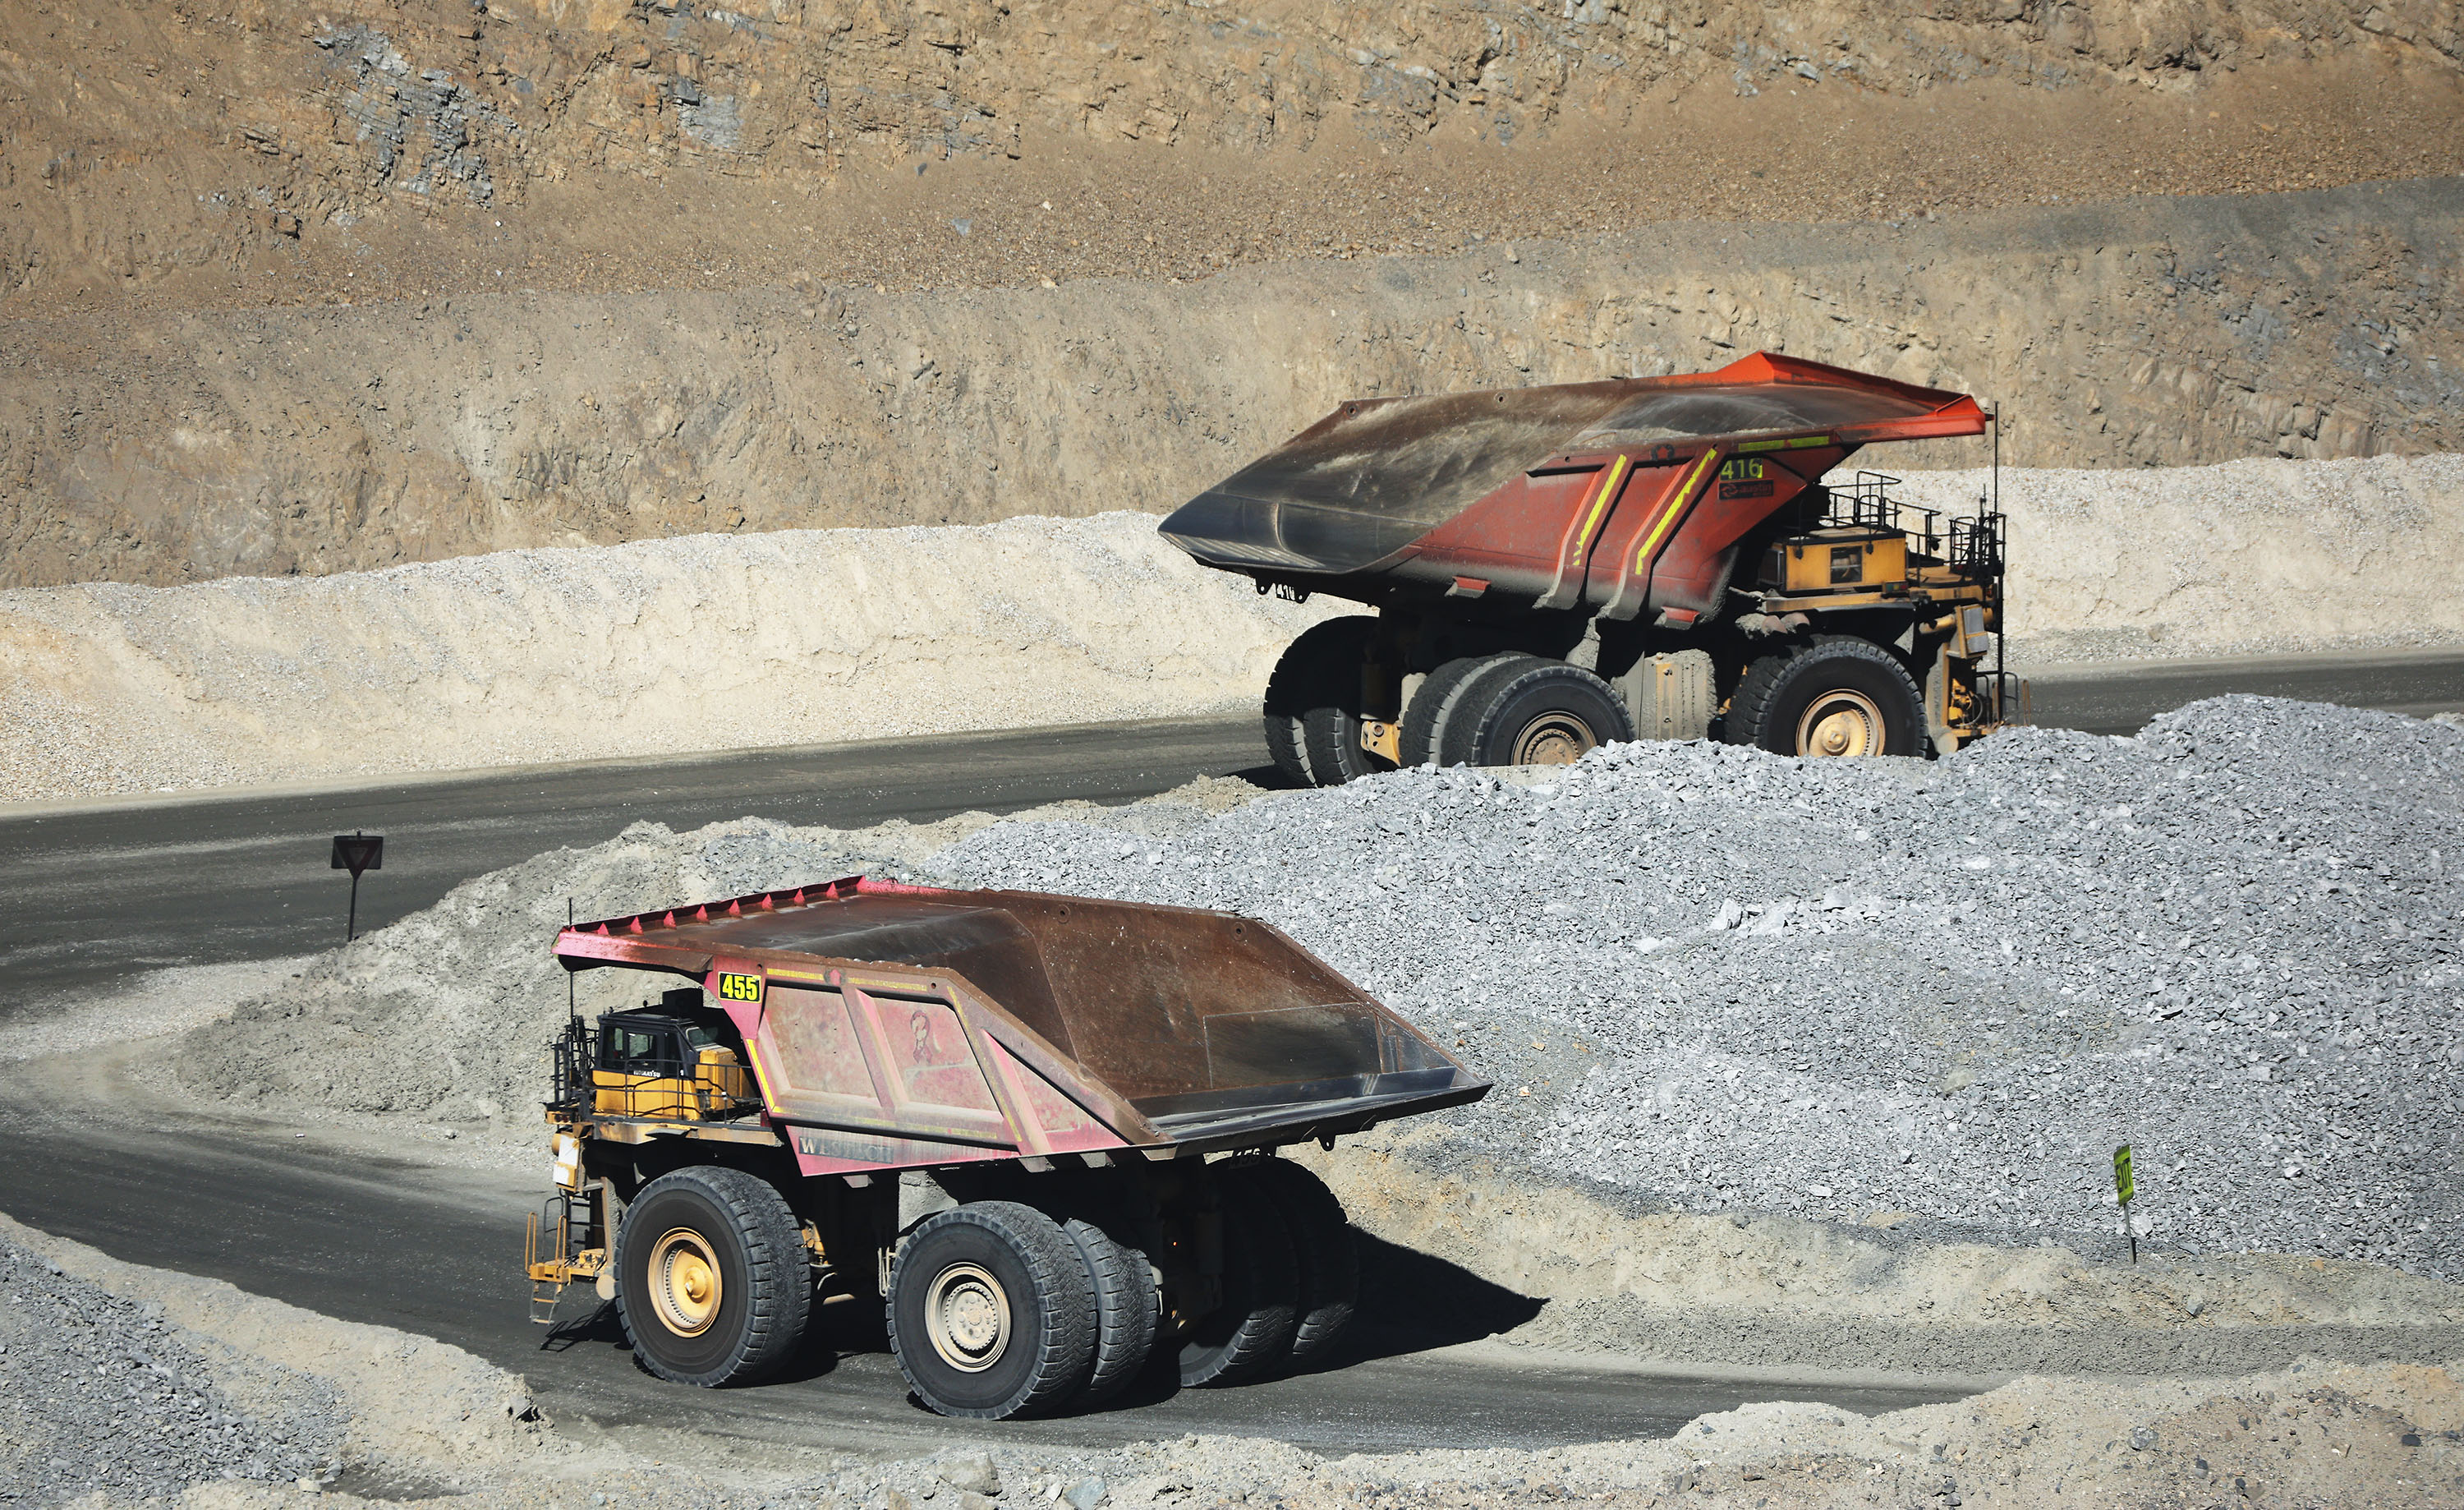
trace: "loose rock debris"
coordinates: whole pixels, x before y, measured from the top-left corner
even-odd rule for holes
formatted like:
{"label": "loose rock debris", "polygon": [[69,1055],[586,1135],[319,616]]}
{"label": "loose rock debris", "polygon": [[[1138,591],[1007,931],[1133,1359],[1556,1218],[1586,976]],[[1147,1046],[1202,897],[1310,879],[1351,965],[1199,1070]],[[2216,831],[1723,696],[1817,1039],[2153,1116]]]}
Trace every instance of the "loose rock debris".
{"label": "loose rock debris", "polygon": [[2136,1151],[2142,1237],[2186,1251],[2251,1249],[2369,1258],[2453,1279],[2464,1274],[2457,1168],[2464,1137],[2464,1031],[2453,1009],[2464,969],[2464,737],[2399,716],[2236,696],[2191,705],[2127,740],[2018,727],[1942,763],[1794,761],[1711,744],[1624,744],[1528,787],[1478,771],[1412,771],[1257,804],[1178,837],[1134,841],[1071,825],[1003,825],[978,833],[934,861],[958,883],[1077,891],[1225,908],[1267,917],[1418,1022],[1445,1030],[1502,1089],[1461,1122],[1540,1171],[1650,1191],[1685,1210],[1757,1209],[1845,1219],[1911,1211],[1969,1238],[2120,1245],[2110,1157],[2125,1142]]}
{"label": "loose rock debris", "polygon": [[327,1479],[337,1471],[343,1420],[329,1390],[299,1375],[277,1402],[235,1400],[188,1337],[164,1320],[164,1307],[120,1297],[66,1273],[59,1264],[0,1236],[0,1401],[7,1401],[7,1423],[0,1427],[0,1502],[48,1507],[99,1493],[116,1504],[176,1495],[190,1484],[227,1478],[284,1482]]}
{"label": "loose rock debris", "polygon": [[[323,958],[299,980],[190,1036],[181,1072],[195,1090],[483,1123],[534,1098],[533,1066],[497,1052],[510,1024],[544,1044],[563,1018],[566,989],[546,950],[569,895],[588,917],[858,872],[1225,908],[1266,918],[1499,1079],[1489,1099],[1454,1115],[1462,1136],[1545,1178],[1597,1182],[1689,1210],[1767,1210],[1838,1221],[1912,1222],[1925,1235],[2122,1254],[2110,1156],[2124,1142],[2136,1150],[2142,1242],[2184,1254],[2250,1249],[2380,1261],[2433,1277],[2464,1278],[2456,1171],[2464,1112],[2464,1036],[2453,1010],[2464,961],[2464,731],[2393,715],[2237,696],[2190,705],[2128,740],[2015,727],[1947,762],[1802,762],[1704,744],[1615,745],[1560,773],[1402,770],[1332,790],[1275,794],[1212,816],[1193,799],[850,833],[743,820],[679,836],[651,825],[464,884],[435,907]],[[583,1009],[616,1007],[621,984],[583,976]]]}

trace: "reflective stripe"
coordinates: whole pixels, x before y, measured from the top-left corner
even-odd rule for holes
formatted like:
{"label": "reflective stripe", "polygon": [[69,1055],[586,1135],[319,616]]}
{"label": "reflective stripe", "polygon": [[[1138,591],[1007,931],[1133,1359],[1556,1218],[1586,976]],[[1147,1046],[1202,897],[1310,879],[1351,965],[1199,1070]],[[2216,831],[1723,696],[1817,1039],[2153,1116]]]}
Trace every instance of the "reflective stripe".
{"label": "reflective stripe", "polygon": [[1587,552],[1628,466],[1628,458],[1621,454],[1614,458],[1596,494],[1592,511],[1583,527],[1576,544],[1577,557]]}
{"label": "reflective stripe", "polygon": [[1682,484],[1667,509],[1650,531],[1638,551],[1633,571],[1638,576],[1644,574],[1652,555],[1680,516],[1684,513],[1695,493],[1708,475],[1717,467],[1721,454],[1716,448],[1705,452]]}
{"label": "reflective stripe", "polygon": [[1831,438],[1827,435],[1751,441],[1743,443],[1736,448],[1739,455],[1780,450],[1805,449],[1832,444]]}

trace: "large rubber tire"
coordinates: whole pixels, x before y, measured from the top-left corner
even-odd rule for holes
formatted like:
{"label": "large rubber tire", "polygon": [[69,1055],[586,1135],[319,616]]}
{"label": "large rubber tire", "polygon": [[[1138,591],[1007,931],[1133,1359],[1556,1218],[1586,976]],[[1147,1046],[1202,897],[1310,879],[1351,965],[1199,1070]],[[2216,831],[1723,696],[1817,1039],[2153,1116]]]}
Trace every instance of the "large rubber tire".
{"label": "large rubber tire", "polygon": [[941,1415],[979,1419],[1003,1419],[1054,1406],[1083,1388],[1089,1375],[1095,1350],[1096,1297],[1075,1249],[1051,1216],[1005,1200],[968,1203],[926,1218],[900,1243],[893,1265],[885,1311],[891,1353],[918,1400]]}
{"label": "large rubber tire", "polygon": [[1263,731],[1271,759],[1287,779],[1304,786],[1340,784],[1316,777],[1304,721],[1312,709],[1332,709],[1356,703],[1360,668],[1378,621],[1370,616],[1354,615],[1320,622],[1299,635],[1285,651],[1269,679],[1263,705]]}
{"label": "large rubber tire", "polygon": [[1921,756],[1926,744],[1921,694],[1907,670],[1891,652],[1871,642],[1850,636],[1826,636],[1751,662],[1731,698],[1724,726],[1725,742],[1804,758],[1864,755]]}
{"label": "large rubber tire", "polygon": [[1568,765],[1601,744],[1632,741],[1637,737],[1631,714],[1613,687],[1589,671],[1561,662],[1529,657],[1497,663],[1477,675],[1464,689],[1441,746],[1441,764],[1483,766]]}
{"label": "large rubber tire", "polygon": [[1292,1364],[1303,1366],[1326,1358],[1355,1311],[1358,1287],[1358,1251],[1341,1203],[1312,1172],[1288,1161],[1268,1157],[1243,1168],[1284,1217],[1294,1247],[1298,1272],[1297,1320],[1290,1349]]}
{"label": "large rubber tire", "polygon": [[808,1321],[813,1286],[800,1226],[780,1191],[752,1173],[717,1166],[692,1166],[652,1180],[626,1210],[618,1232],[616,1297],[618,1314],[638,1363],[660,1378],[701,1387],[751,1382],[774,1372],[794,1355]]}
{"label": "large rubber tire", "polygon": [[1463,693],[1481,673],[1501,662],[1523,658],[1538,663],[1538,657],[1508,652],[1485,655],[1461,657],[1443,663],[1424,678],[1406,708],[1399,735],[1401,765],[1409,768],[1438,762],[1446,730],[1463,702]]}
{"label": "large rubber tire", "polygon": [[1095,1334],[1092,1367],[1082,1399],[1088,1404],[1099,1404],[1116,1394],[1142,1371],[1150,1356],[1159,1324],[1158,1297],[1147,1254],[1119,1241],[1108,1229],[1082,1217],[1065,1220],[1062,1230],[1072,1245],[1091,1286],[1095,1308]]}
{"label": "large rubber tire", "polygon": [[1179,1378],[1184,1388],[1227,1386],[1254,1379],[1287,1363],[1297,1320],[1298,1279],[1294,1248],[1285,1218],[1251,1181],[1236,1177],[1220,1179],[1223,1251],[1222,1303],[1188,1331],[1179,1349]]}
{"label": "large rubber tire", "polygon": [[1309,767],[1321,786],[1342,785],[1378,772],[1395,769],[1397,765],[1364,748],[1360,743],[1364,718],[1350,705],[1313,707],[1301,721],[1308,747]]}

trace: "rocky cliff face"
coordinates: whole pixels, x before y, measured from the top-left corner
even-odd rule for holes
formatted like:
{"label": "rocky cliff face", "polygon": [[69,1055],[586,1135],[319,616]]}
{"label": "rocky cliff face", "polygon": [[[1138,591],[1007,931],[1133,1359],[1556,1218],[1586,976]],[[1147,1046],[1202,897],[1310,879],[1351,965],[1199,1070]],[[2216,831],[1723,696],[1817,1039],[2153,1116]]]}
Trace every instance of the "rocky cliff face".
{"label": "rocky cliff face", "polygon": [[[217,575],[334,571],[514,546],[804,526],[982,522],[1016,515],[1167,508],[1350,396],[1702,369],[1766,347],[1972,392],[2007,407],[2006,462],[2071,468],[2464,449],[2464,183],[2447,181],[2240,199],[2166,199],[1889,226],[1683,226],[1457,255],[1246,268],[1188,286],[1123,278],[1023,290],[894,294],[814,285],[685,294],[511,295],[356,307],[23,320],[0,360],[0,585],[106,579],[161,584]],[[1982,446],[1947,443],[1867,456],[1883,467],[1975,464]]]}
{"label": "rocky cliff face", "polygon": [[92,152],[28,168],[57,176],[106,167],[111,139],[138,147],[150,125],[277,158],[297,214],[359,205],[396,188],[497,204],[519,200],[530,180],[704,161],[739,173],[835,170],[848,154],[1017,155],[1023,131],[1253,149],[1309,145],[1334,130],[1402,143],[1436,134],[1513,143],[1570,120],[1619,126],[1668,92],[1705,84],[1738,96],[1802,84],[1893,96],[1991,78],[2047,89],[2115,83],[2172,88],[2204,72],[2357,54],[2452,70],[2464,56],[2464,22],[2441,0],[2323,0],[2043,3],[2039,0],[1849,0],[1775,10],[1727,0],[1565,0],[1546,7],[1441,0],[1376,6],[1286,0],[1230,9],[1214,0],[1162,6],[1111,0],[767,0],[728,9],[679,0],[420,0],[336,9],[271,0],[206,0],[135,12],[71,3],[24,5],[0,56],[28,114],[77,118]]}
{"label": "rocky cliff face", "polygon": [[[1703,368],[1763,346],[1973,389],[2008,406],[2010,460],[2082,467],[2456,448],[2456,219],[2464,119],[2455,9],[2439,3],[1829,4],[1813,9],[1569,0],[1553,4],[1186,4],[622,0],[404,0],[317,9],[281,0],[186,0],[161,9],[29,0],[0,16],[0,586],[335,571],[517,545],[810,525],[961,522],[1171,504],[1348,395]],[[1965,453],[1894,455],[1886,465],[1960,464]]]}

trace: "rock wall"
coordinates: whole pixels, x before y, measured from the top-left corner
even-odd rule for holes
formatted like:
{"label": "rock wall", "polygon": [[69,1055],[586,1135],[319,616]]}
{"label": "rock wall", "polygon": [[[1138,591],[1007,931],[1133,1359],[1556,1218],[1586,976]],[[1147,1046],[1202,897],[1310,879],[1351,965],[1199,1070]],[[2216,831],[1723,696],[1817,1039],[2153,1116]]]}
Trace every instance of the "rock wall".
{"label": "rock wall", "polygon": [[[2441,0],[2279,0],[2260,10],[2218,0],[2038,4],[1841,0],[1779,11],[1726,0],[1568,0],[1550,6],[1426,0],[1392,7],[1277,0],[1229,12],[1213,0],[1171,8],[1106,0],[769,0],[725,9],[678,0],[418,0],[325,8],[282,0],[211,0],[148,11],[28,0],[0,31],[0,78],[11,78],[11,125],[78,122],[36,160],[0,163],[0,188],[21,173],[46,184],[107,170],[152,132],[265,157],[267,213],[298,225],[401,189],[480,203],[518,202],[530,182],[607,171],[658,173],[682,162],[768,175],[838,170],[847,158],[1018,154],[1022,132],[1260,149],[1305,146],[1336,130],[1400,142],[1439,135],[1510,143],[1569,120],[1616,129],[1667,90],[1701,85],[1746,96],[1786,83],[1888,95],[1995,78],[2044,89],[2105,85],[2178,87],[2204,72],[2336,56],[2452,71],[2464,55],[2464,25]],[[212,87],[197,89],[197,62],[210,64]]]}
{"label": "rock wall", "polygon": [[[2464,449],[2464,179],[2292,193],[2013,211],[1952,221],[1807,226],[1684,223],[1589,240],[1485,247],[1468,255],[1242,268],[1194,284],[1100,278],[1053,288],[900,295],[810,284],[708,293],[523,295],[377,305],[20,320],[0,357],[0,586],[331,572],[520,546],[794,527],[986,522],[1010,516],[1168,508],[1349,396],[1702,369],[1765,347],[1975,392],[2006,407],[2004,460],[2011,465],[2104,467]],[[1967,443],[1869,454],[1890,468],[1974,464],[1982,448]]]}

